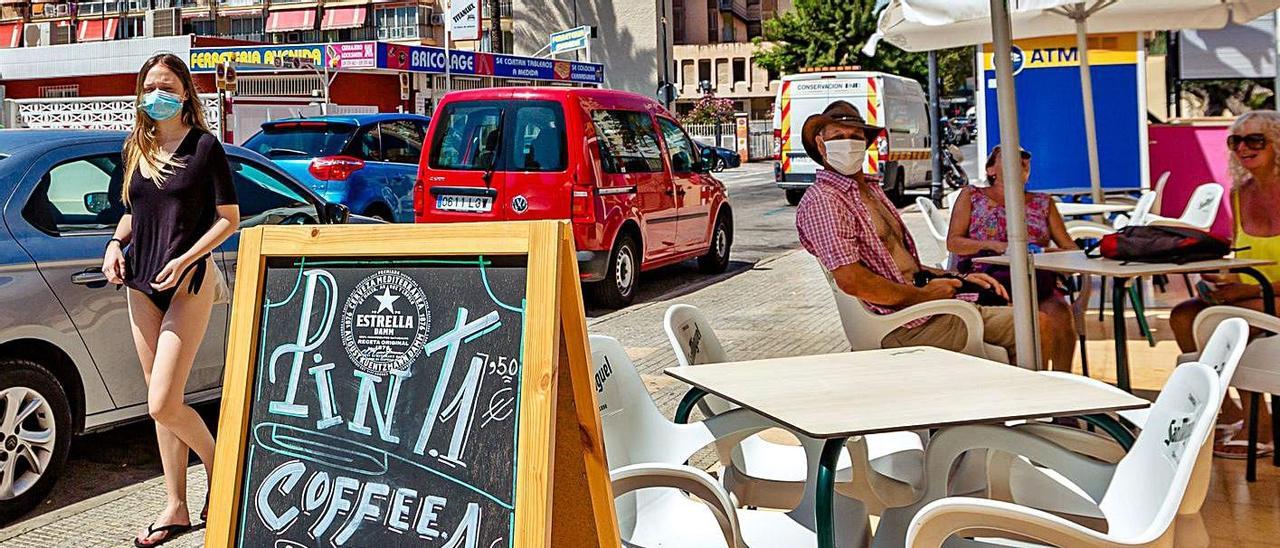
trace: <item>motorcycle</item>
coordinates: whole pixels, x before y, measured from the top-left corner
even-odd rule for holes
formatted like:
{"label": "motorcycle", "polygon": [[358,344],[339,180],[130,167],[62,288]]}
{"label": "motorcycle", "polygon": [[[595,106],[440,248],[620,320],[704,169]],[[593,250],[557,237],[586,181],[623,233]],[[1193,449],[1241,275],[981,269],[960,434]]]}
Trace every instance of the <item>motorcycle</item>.
{"label": "motorcycle", "polygon": [[951,189],[959,189],[969,184],[969,179],[961,164],[964,160],[963,154],[959,148],[951,143],[941,148],[942,158],[942,171],[944,184]]}

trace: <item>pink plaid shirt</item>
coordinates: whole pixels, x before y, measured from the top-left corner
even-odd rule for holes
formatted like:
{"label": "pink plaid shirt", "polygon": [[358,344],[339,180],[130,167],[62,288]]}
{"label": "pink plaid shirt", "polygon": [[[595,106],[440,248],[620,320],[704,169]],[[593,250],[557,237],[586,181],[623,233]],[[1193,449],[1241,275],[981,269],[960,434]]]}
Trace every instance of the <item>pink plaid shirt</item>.
{"label": "pink plaid shirt", "polygon": [[[829,170],[821,169],[817,173],[816,182],[806,192],[797,209],[796,225],[802,245],[828,271],[832,272],[841,267],[859,263],[874,273],[893,282],[908,284],[886,246],[877,233],[868,207],[864,203],[853,179]],[[870,187],[873,195],[883,203],[902,227],[906,248],[919,264],[919,259],[915,244],[893,205],[878,184],[871,183]],[[869,309],[878,314],[886,314],[896,311],[892,308],[863,302]],[[929,318],[921,318],[908,323],[904,327],[913,328],[925,323]]]}

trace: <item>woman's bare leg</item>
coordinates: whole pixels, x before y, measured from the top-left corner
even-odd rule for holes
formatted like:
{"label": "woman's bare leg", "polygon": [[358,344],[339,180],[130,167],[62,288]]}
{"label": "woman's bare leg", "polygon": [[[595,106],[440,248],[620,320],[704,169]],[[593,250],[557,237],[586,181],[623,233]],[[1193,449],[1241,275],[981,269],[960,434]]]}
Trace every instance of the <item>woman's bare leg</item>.
{"label": "woman's bare leg", "polygon": [[[186,497],[186,472],[189,448],[197,453],[205,467],[207,475],[211,471],[214,452],[213,436],[199,415],[184,402],[185,385],[208,324],[212,303],[212,290],[203,291],[197,295],[189,295],[184,288],[179,290],[156,328],[151,327],[160,312],[151,302],[141,295],[131,300],[130,307],[135,320],[135,331],[156,342],[139,344],[140,359],[146,349],[152,359],[143,361],[148,384],[148,409],[155,420],[168,497],[166,508],[156,520],[157,525],[182,524],[191,523]],[[153,338],[148,337],[153,329],[159,332]]]}
{"label": "woman's bare leg", "polygon": [[1041,339],[1042,355],[1048,368],[1055,371],[1070,372],[1073,362],[1076,343],[1076,333],[1072,309],[1060,295],[1041,301],[1040,306]]}

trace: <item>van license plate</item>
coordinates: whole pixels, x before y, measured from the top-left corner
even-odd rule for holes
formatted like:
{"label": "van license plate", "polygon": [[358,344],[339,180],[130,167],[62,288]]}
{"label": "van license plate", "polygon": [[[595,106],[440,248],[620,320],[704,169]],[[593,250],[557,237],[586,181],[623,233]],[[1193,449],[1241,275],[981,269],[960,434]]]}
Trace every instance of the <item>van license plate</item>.
{"label": "van license plate", "polygon": [[486,213],[492,210],[493,202],[493,198],[486,196],[437,195],[437,210],[468,212]]}

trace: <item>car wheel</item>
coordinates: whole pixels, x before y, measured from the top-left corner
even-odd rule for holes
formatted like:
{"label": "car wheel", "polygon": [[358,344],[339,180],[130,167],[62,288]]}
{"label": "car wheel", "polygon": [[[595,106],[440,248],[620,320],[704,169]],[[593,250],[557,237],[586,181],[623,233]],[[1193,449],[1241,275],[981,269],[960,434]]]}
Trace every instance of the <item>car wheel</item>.
{"label": "car wheel", "polygon": [[604,280],[589,285],[594,302],[600,306],[610,308],[622,308],[632,303],[638,283],[640,264],[638,244],[630,234],[621,234],[617,240],[611,252],[609,266]]}
{"label": "car wheel", "polygon": [[731,221],[723,214],[718,217],[712,233],[710,244],[707,253],[698,258],[700,270],[705,273],[716,274],[724,272],[729,264],[730,250],[732,242],[732,228]]}
{"label": "car wheel", "polygon": [[786,196],[786,200],[789,205],[794,206],[799,204],[805,192],[803,189],[787,189],[785,192]]}
{"label": "car wheel", "polygon": [[72,420],[69,402],[61,383],[44,367],[32,361],[21,359],[2,359],[0,363],[0,435],[3,439],[0,443],[0,524],[7,524],[27,513],[44,499],[53,487],[67,459],[71,437]]}

